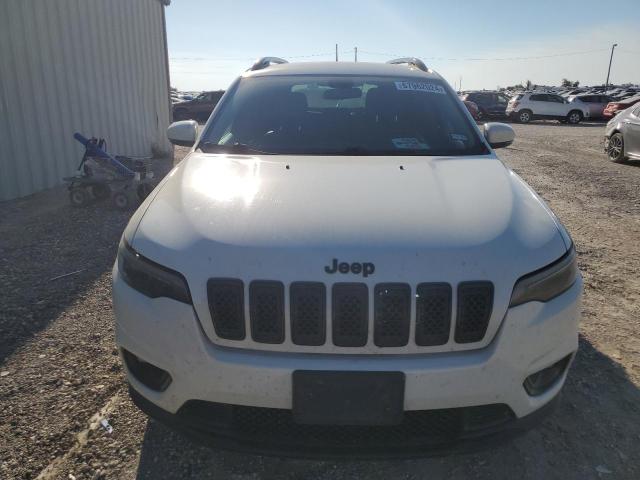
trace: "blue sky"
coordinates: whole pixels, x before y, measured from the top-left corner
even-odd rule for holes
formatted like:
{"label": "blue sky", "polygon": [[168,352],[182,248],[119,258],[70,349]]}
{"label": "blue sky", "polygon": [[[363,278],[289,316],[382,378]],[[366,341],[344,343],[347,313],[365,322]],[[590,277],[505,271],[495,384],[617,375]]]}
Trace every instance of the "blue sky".
{"label": "blue sky", "polygon": [[297,61],[334,60],[335,43],[339,44],[340,60],[353,61],[353,47],[359,48],[358,60],[381,62],[396,56],[418,56],[453,84],[457,87],[462,76],[462,88],[494,88],[530,80],[537,84],[557,84],[565,77],[586,84],[604,84],[612,42],[618,43],[611,74],[611,83],[640,82],[640,0],[618,0],[614,3],[588,0],[484,1],[458,0],[423,1],[345,0],[299,1],[287,0],[258,1],[252,0],[173,0],[166,12],[172,85],[182,90],[223,89],[257,57],[271,55]]}

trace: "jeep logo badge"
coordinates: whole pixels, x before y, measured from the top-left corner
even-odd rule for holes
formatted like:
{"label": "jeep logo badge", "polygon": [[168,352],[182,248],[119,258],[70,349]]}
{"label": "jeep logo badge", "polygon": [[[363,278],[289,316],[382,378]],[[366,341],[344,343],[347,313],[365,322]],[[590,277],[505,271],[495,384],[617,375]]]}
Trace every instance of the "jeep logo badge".
{"label": "jeep logo badge", "polygon": [[362,274],[365,278],[371,275],[375,272],[375,265],[372,263],[361,263],[355,262],[350,264],[346,262],[338,262],[338,259],[334,258],[331,265],[325,266],[324,271],[329,274],[333,274],[337,272],[344,274],[352,273],[357,275]]}

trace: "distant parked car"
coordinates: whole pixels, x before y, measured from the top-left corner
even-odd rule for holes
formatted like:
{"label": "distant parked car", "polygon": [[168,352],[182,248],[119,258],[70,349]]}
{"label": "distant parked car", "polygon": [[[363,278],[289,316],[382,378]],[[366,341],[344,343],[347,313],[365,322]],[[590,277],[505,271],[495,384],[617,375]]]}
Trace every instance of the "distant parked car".
{"label": "distant parked car", "polygon": [[632,97],[638,94],[639,93],[635,90],[624,90],[612,97],[612,101],[616,101],[621,100]]}
{"label": "distant parked car", "polygon": [[463,100],[463,102],[470,113],[474,119],[475,120],[479,120],[479,118],[478,114],[479,110],[477,104],[471,101],[465,100]]}
{"label": "distant parked car", "polygon": [[606,118],[610,118],[614,117],[617,113],[630,107],[634,105],[640,101],[640,94],[627,98],[627,99],[610,102],[606,107],[602,115]]}
{"label": "distant parked car", "polygon": [[623,162],[628,159],[635,159],[640,160],[640,103],[639,103],[625,110],[607,123],[605,137],[605,151],[609,159],[614,162],[619,163]]}
{"label": "distant parked car", "polygon": [[528,123],[532,120],[539,119],[556,119],[563,123],[578,124],[585,118],[590,118],[589,108],[584,105],[573,103],[569,103],[566,99],[559,95],[546,93],[532,92],[527,92],[514,96],[509,102],[505,113],[511,118],[522,123]]}
{"label": "distant parked car", "polygon": [[224,93],[224,91],[212,91],[204,92],[191,100],[175,103],[173,106],[173,121],[194,119],[192,120],[206,121]]}
{"label": "distant parked car", "polygon": [[461,97],[463,100],[472,101],[478,106],[478,119],[481,120],[492,117],[504,117],[509,98],[502,93],[489,91],[472,91],[470,92],[464,92]]}
{"label": "distant parked car", "polygon": [[562,96],[567,97],[573,95],[577,95],[585,92],[585,90],[583,89],[571,89],[561,94]]}
{"label": "distant parked car", "polygon": [[604,109],[611,100],[610,96],[598,94],[579,94],[570,96],[567,98],[570,103],[574,103],[581,104],[587,108],[588,108],[590,114],[590,118],[602,118]]}

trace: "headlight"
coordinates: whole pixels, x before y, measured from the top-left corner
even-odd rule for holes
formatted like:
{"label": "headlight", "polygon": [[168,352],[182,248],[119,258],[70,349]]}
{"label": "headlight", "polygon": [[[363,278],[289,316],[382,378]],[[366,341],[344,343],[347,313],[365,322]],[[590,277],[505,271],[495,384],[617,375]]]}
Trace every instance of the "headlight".
{"label": "headlight", "polygon": [[574,247],[572,246],[569,251],[558,260],[552,264],[542,269],[522,277],[517,281],[514,287],[510,303],[510,307],[516,306],[531,301],[536,301],[545,302],[559,295],[567,290],[575,283],[578,273],[577,261]]}
{"label": "headlight", "polygon": [[162,266],[142,256],[130,247],[124,239],[120,243],[118,254],[118,266],[119,272],[123,279],[130,287],[151,298],[168,297],[187,304],[193,303],[190,294],[186,280],[180,273]]}

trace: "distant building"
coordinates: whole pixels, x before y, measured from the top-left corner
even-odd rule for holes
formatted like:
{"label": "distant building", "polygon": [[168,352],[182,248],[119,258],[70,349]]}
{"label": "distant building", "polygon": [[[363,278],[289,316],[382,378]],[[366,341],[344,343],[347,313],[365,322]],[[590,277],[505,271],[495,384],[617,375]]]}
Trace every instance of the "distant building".
{"label": "distant building", "polygon": [[84,148],[72,138],[74,132],[106,138],[109,152],[134,156],[147,156],[172,152],[165,133],[170,120],[169,74],[164,9],[171,0],[0,0],[0,200],[12,199],[61,184],[62,177],[72,175],[80,160]]}

